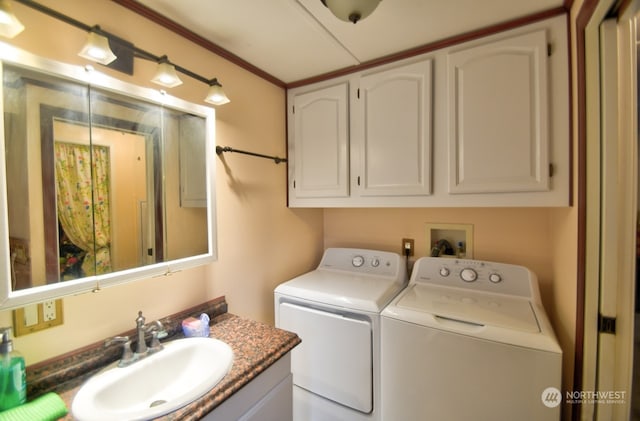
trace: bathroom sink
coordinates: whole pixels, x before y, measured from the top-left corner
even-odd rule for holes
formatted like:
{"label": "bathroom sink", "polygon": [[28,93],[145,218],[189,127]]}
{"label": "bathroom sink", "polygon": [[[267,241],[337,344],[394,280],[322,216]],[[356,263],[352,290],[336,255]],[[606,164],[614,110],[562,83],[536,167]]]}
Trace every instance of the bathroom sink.
{"label": "bathroom sink", "polygon": [[164,349],[126,367],[116,367],[108,369],[93,376],[79,389],[72,403],[72,415],[79,420],[103,421],[112,420],[145,420],[157,417],[176,410],[200,397],[217,385],[228,372],[232,364],[233,352],[227,344],[216,339],[199,337],[180,339],[165,344]]}

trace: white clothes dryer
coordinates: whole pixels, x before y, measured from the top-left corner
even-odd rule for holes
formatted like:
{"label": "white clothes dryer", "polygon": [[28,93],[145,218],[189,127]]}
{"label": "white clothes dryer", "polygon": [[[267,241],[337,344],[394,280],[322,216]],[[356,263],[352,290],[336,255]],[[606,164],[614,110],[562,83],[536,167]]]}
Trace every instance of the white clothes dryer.
{"label": "white clothes dryer", "polygon": [[536,275],[525,267],[484,261],[424,257],[416,260],[408,286],[381,313],[382,415],[383,420],[495,421],[529,420],[533,421],[556,420],[560,419],[562,352],[541,303]]}
{"label": "white clothes dryer", "polygon": [[274,292],[276,326],[296,333],[303,341],[292,351],[293,395],[293,419],[297,421],[343,421],[380,420],[380,312],[401,290],[406,284],[406,265],[403,257],[398,254],[381,251],[341,248],[327,248],[317,269],[279,285]]}

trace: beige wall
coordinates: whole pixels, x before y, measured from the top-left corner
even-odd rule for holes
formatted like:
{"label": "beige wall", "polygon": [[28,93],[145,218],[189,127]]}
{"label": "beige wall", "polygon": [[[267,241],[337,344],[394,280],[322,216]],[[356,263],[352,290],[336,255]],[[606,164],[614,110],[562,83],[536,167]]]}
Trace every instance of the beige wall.
{"label": "beige wall", "polygon": [[[316,210],[295,211],[286,208],[286,174],[284,165],[241,155],[226,155],[227,167],[217,157],[217,207],[219,260],[211,265],[177,273],[170,277],[150,279],[64,299],[65,322],[62,326],[16,339],[15,347],[24,354],[29,365],[133,328],[137,311],[142,309],[149,321],[225,294],[233,313],[268,322],[273,320],[273,286],[314,266],[322,250],[322,213]],[[104,0],[64,0],[41,0],[43,4],[90,25],[99,24],[103,29],[134,43],[138,47],[158,55],[167,54],[171,60],[203,76],[219,78],[232,102],[217,109],[217,144],[285,156],[285,90],[267,82],[110,1]],[[14,2],[14,10],[26,27],[24,32],[8,42],[33,53],[68,63],[87,64],[76,55],[86,40],[86,33]],[[136,59],[133,77],[117,72],[109,73],[114,77],[146,87],[159,88],[149,82],[155,69],[155,64]],[[173,95],[202,105],[207,86],[185,76],[183,86],[167,90]],[[0,312],[0,325],[12,325],[12,311]],[[111,72],[96,64],[97,69]]]}

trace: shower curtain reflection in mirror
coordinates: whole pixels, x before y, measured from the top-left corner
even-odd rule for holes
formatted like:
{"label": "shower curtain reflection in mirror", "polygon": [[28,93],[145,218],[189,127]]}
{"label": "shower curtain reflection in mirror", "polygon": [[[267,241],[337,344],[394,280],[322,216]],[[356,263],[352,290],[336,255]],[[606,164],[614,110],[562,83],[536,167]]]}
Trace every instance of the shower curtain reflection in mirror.
{"label": "shower curtain reflection in mirror", "polygon": [[[157,211],[156,206],[147,206],[154,202],[154,173],[157,169],[151,156],[155,143],[153,139],[140,133],[115,129],[108,125],[87,125],[80,120],[53,118],[52,124],[51,171],[47,190],[53,206],[45,214],[45,226],[59,226],[51,235],[55,235],[48,244],[54,244],[59,253],[55,258],[60,263],[55,273],[49,273],[47,278],[55,282],[108,273],[152,263],[148,250],[154,250],[155,242],[153,212]],[[103,123],[113,123],[115,120],[104,120]],[[46,218],[48,212],[53,214]]]}
{"label": "shower curtain reflection in mirror", "polygon": [[64,142],[55,142],[55,172],[58,219],[60,227],[59,249],[60,253],[60,280],[66,280],[111,272],[110,195],[110,160],[108,147],[96,145],[91,146]]}

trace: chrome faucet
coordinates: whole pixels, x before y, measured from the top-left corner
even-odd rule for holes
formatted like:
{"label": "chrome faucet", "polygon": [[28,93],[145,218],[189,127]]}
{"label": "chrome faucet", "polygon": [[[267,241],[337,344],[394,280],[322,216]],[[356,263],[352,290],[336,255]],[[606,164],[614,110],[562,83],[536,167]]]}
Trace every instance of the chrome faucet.
{"label": "chrome faucet", "polygon": [[[119,367],[125,367],[151,354],[162,350],[163,346],[158,338],[168,336],[162,323],[158,320],[151,323],[147,326],[145,323],[146,319],[139,310],[136,320],[136,325],[137,343],[135,353],[131,349],[131,339],[127,336],[118,336],[105,340],[105,347],[109,346],[114,343],[123,343],[123,349],[122,357],[118,364]],[[151,340],[148,348],[145,339],[145,334],[151,332]]]}

